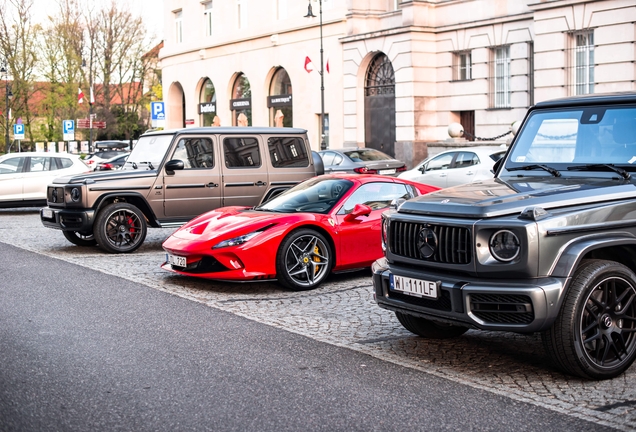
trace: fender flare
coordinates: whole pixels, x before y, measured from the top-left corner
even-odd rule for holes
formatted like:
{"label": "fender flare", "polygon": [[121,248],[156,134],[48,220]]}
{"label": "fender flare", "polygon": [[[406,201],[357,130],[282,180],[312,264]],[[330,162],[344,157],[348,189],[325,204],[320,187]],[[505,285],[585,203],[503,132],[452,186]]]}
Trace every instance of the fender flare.
{"label": "fender flare", "polygon": [[106,206],[105,202],[111,201],[111,198],[125,198],[127,202],[131,203],[138,207],[146,217],[150,226],[153,227],[159,227],[160,225],[153,211],[147,202],[146,198],[142,194],[134,192],[110,192],[102,195],[97,199],[94,205],[96,216],[102,208]]}

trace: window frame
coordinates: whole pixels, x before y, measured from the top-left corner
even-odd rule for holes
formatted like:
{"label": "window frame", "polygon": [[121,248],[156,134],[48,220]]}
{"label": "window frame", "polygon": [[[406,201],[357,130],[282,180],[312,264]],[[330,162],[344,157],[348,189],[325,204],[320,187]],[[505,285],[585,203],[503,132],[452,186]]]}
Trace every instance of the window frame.
{"label": "window frame", "polygon": [[501,46],[490,47],[492,59],[491,76],[492,80],[491,95],[491,108],[496,109],[507,109],[511,107],[511,89],[510,85],[511,77],[511,68],[510,45],[501,45]]}
{"label": "window frame", "polygon": [[[453,53],[453,74],[452,81],[468,81],[472,80],[472,55],[471,50],[465,50],[461,51],[457,51]],[[462,65],[462,58],[466,59],[466,63]]]}

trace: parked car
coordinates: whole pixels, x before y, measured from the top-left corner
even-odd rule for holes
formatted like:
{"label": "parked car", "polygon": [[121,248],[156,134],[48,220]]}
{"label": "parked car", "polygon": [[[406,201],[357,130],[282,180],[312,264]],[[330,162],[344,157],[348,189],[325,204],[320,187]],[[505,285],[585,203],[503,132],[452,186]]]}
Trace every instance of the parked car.
{"label": "parked car", "polygon": [[384,213],[382,235],[386,256],[373,265],[374,297],[379,306],[395,312],[398,320],[407,330],[426,338],[457,337],[469,329],[526,333],[540,332],[547,353],[562,372],[587,379],[606,379],[615,377],[626,371],[636,359],[636,164],[636,92],[596,94],[540,102],[530,108],[505,157],[495,164],[495,177],[476,184],[465,184],[407,201],[398,208]]}
{"label": "parked car", "polygon": [[406,164],[382,152],[372,148],[345,148],[341,149],[336,149],[324,150],[319,152],[324,164],[325,173],[340,172],[363,174],[371,174],[390,175],[394,176],[401,172],[406,171]]}
{"label": "parked car", "polygon": [[382,256],[380,237],[380,216],[394,200],[408,199],[439,189],[434,187],[380,175],[328,174],[310,179],[255,208],[234,206],[217,209],[197,217],[172,234],[163,244],[168,256],[162,268],[184,275],[204,278],[228,280],[257,280],[276,279],[284,286],[293,290],[306,290],[315,288],[333,271],[369,267],[373,261]]}
{"label": "parked car", "polygon": [[46,205],[46,195],[47,187],[55,178],[67,175],[83,173],[91,171],[77,155],[63,153],[33,152],[26,152],[22,153],[13,153],[0,156],[0,207],[6,208],[11,207],[34,207]]}
{"label": "parked car", "polygon": [[47,193],[47,206],[40,211],[41,222],[47,227],[61,230],[69,241],[77,245],[88,246],[97,245],[109,253],[123,253],[135,251],[145,240],[148,227],[178,227],[196,216],[219,207],[235,205],[254,206],[315,175],[316,171],[306,130],[293,128],[224,127],[206,127],[156,131],[142,135],[121,170],[95,172],[88,175],[61,178],[49,185]]}
{"label": "parked car", "polygon": [[477,147],[463,147],[445,151],[426,159],[410,170],[401,173],[398,177],[437,186],[443,188],[494,178],[493,165],[505,155],[506,148],[498,146],[479,146]]}
{"label": "parked car", "polygon": [[127,152],[101,162],[97,163],[93,171],[105,171],[119,169],[124,165],[130,153]]}
{"label": "parked car", "polygon": [[85,158],[84,161],[90,168],[95,169],[97,163],[106,161],[107,160],[130,152],[129,143],[125,141],[96,141],[94,144],[96,150]]}

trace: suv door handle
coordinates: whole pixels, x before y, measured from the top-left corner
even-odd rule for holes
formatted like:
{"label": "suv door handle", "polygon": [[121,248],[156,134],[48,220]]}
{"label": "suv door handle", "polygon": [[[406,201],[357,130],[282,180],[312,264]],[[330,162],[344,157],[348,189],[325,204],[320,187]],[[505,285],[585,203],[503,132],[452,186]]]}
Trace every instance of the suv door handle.
{"label": "suv door handle", "polygon": [[259,186],[266,186],[267,183],[262,181],[259,181],[254,185]]}
{"label": "suv door handle", "polygon": [[205,186],[212,188],[218,187],[219,185],[215,183],[211,182],[209,183]]}

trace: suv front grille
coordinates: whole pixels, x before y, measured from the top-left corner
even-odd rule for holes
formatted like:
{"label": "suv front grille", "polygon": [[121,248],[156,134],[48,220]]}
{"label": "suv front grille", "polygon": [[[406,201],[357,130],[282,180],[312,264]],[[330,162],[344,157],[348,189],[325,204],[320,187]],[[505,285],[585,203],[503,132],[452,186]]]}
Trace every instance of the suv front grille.
{"label": "suv front grille", "polygon": [[[429,223],[417,223],[397,221],[392,221],[390,225],[390,242],[389,246],[390,250],[393,254],[407,258],[422,260],[432,262],[450,264],[469,264],[472,259],[472,244],[470,232],[467,228],[428,224]],[[433,255],[426,259],[421,253],[417,245],[418,234],[425,227],[431,229],[436,234],[438,241],[437,247]]]}
{"label": "suv front grille", "polygon": [[534,319],[534,313],[531,300],[528,296],[524,295],[494,294],[470,294],[470,304],[471,312],[478,318],[488,324],[530,324]]}

